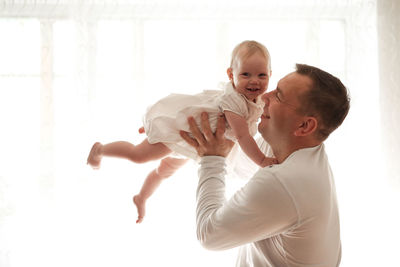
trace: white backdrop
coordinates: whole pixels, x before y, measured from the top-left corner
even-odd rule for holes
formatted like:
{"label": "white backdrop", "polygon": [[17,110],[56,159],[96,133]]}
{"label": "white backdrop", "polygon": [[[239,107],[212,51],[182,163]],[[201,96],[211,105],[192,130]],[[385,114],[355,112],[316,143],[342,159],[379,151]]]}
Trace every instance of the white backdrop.
{"label": "white backdrop", "polygon": [[[118,140],[127,140],[137,144],[144,138],[137,133],[145,107],[171,92],[188,93],[214,88],[219,81],[224,81],[231,51],[238,42],[247,39],[255,39],[265,44],[271,52],[273,73],[270,89],[285,75],[292,71],[296,62],[314,65],[337,75],[350,89],[353,106],[344,124],[329,139],[326,144],[335,176],[341,215],[343,250],[342,266],[398,266],[400,262],[397,257],[400,217],[395,211],[399,201],[399,186],[388,177],[382,162],[381,128],[376,1],[346,0],[324,1],[201,1],[92,1],[2,1],[0,7],[0,143],[0,267],[43,266],[232,266],[235,261],[235,250],[216,252],[207,251],[198,244],[195,234],[195,192],[198,166],[191,162],[164,183],[148,203],[147,214],[143,224],[135,225],[136,212],[130,199],[139,189],[145,177],[156,163],[136,165],[120,160],[106,159],[100,171],[93,171],[86,164],[87,153],[94,141],[108,142]],[[241,181],[229,180],[231,194]]]}

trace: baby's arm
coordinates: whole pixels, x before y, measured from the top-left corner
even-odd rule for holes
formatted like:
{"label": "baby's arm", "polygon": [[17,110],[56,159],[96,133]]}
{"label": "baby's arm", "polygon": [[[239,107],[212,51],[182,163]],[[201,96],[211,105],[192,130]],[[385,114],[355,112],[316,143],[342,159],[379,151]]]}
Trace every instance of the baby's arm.
{"label": "baby's arm", "polygon": [[259,166],[263,167],[277,163],[276,159],[265,156],[261,151],[257,145],[253,137],[250,135],[247,123],[245,119],[239,115],[235,113],[229,111],[225,111],[224,113],[228,123],[232,129],[239,144],[242,149],[249,158],[255,162]]}

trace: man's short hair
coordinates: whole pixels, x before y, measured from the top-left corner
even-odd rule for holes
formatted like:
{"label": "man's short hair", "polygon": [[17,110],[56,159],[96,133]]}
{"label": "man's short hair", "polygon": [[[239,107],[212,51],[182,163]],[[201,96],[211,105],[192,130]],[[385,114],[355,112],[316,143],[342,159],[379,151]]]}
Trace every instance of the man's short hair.
{"label": "man's short hair", "polygon": [[307,115],[316,117],[318,121],[317,136],[322,141],[326,139],[334,130],[340,126],[349,112],[350,104],[350,99],[346,88],[339,79],[328,73],[318,68],[303,64],[296,64],[296,73],[308,76],[312,81],[311,89],[299,97],[301,104],[299,111],[300,112]]}

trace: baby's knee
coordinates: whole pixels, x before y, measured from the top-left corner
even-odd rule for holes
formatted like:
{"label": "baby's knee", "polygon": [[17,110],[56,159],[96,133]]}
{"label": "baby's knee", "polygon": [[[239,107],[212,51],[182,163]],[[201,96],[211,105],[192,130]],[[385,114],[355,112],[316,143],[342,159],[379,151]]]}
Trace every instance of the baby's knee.
{"label": "baby's knee", "polygon": [[169,177],[177,171],[182,165],[183,164],[177,164],[176,159],[168,158],[164,158],[160,163],[160,164],[156,170],[159,176],[160,176],[163,178],[167,178]]}
{"label": "baby's knee", "polygon": [[159,176],[163,178],[167,178],[171,176],[175,171],[175,169],[170,164],[161,162],[161,164],[157,167],[156,171]]}

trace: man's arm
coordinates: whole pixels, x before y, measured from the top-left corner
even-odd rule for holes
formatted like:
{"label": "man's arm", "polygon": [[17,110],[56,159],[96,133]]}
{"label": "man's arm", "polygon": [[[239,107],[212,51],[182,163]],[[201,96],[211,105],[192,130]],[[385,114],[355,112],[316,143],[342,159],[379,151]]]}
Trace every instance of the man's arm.
{"label": "man's arm", "polygon": [[225,159],[229,141],[224,138],[224,123],[223,118],[218,121],[217,130],[214,136],[209,126],[208,117],[202,115],[202,133],[197,127],[195,122],[189,119],[190,128],[195,139],[190,138],[187,133],[181,133],[182,137],[190,144],[195,147],[202,157],[199,170],[199,182],[197,190],[197,232],[198,238],[204,247],[215,250],[226,249],[264,239],[287,230],[297,222],[297,212],[290,196],[286,190],[273,174],[267,168],[260,171],[240,190],[228,201],[225,200]]}
{"label": "man's arm", "polygon": [[225,195],[225,159],[221,157],[206,156],[201,159],[199,171],[199,182],[197,190],[197,206],[196,213],[197,235],[199,240],[204,247],[213,250],[227,249],[267,238],[286,231],[297,223],[298,218],[296,209],[291,197],[286,190],[273,174],[267,169],[261,170],[255,174],[245,186],[239,190],[226,202]]}

